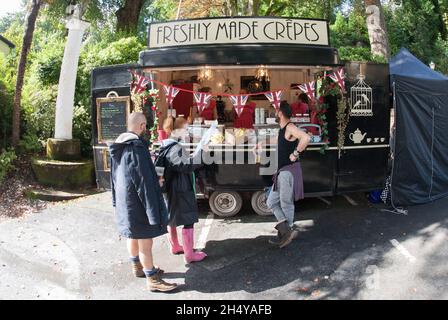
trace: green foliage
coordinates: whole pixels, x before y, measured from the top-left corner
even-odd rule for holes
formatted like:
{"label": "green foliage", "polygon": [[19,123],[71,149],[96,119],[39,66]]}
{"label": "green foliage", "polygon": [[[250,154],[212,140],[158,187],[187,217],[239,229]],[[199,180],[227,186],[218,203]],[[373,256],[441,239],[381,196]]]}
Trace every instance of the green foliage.
{"label": "green foliage", "polygon": [[64,39],[58,38],[54,38],[45,45],[36,58],[35,63],[37,64],[36,69],[37,76],[40,83],[45,86],[55,85],[58,84],[64,49],[65,44]]}
{"label": "green foliage", "polygon": [[13,162],[17,157],[13,149],[9,149],[7,150],[3,150],[0,154],[0,183],[2,183],[7,174],[10,170],[14,168],[13,163]]}
{"label": "green foliage", "polygon": [[[439,24],[439,17],[443,12],[436,12],[432,0],[409,0],[403,2],[402,6],[394,9],[389,7],[385,7],[386,22],[389,35],[390,43],[392,54],[394,54],[404,47],[408,49],[426,64],[429,64],[433,60],[436,64],[438,69],[445,73],[448,73],[448,58],[447,51],[448,41],[441,39],[441,30],[437,27]],[[446,1],[440,1],[440,3],[446,3]]]}
{"label": "green foliage", "polygon": [[13,71],[10,62],[0,54],[0,148],[5,148],[9,137],[11,132],[12,113],[13,97],[14,92],[13,81]]}
{"label": "green foliage", "polygon": [[35,135],[28,132],[20,139],[19,146],[20,153],[32,154],[39,153],[43,150],[43,145],[41,140]]}

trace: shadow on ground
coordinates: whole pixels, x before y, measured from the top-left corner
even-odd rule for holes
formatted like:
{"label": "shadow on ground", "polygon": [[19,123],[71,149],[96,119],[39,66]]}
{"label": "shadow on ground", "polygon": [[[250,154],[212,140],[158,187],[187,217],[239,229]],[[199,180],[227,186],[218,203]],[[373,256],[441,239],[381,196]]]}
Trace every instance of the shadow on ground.
{"label": "shadow on ground", "polygon": [[[410,208],[408,216],[381,211],[382,207],[369,204],[361,194],[354,199],[361,205],[348,207],[340,204],[346,199],[339,197],[331,198],[332,203],[330,207],[316,199],[307,199],[301,202],[296,217],[297,221],[314,219],[313,225],[302,228],[299,238],[286,248],[280,249],[268,244],[268,235],[247,239],[227,239],[220,241],[209,241],[205,249],[209,256],[208,261],[192,265],[186,274],[186,290],[194,290],[204,293],[221,293],[239,291],[250,293],[266,293],[265,299],[279,297],[289,299],[302,298],[357,299],[361,292],[375,285],[376,277],[375,273],[378,268],[388,268],[386,257],[394,248],[389,240],[396,239],[401,242],[417,237],[425,243],[425,237],[432,238],[436,230],[446,230],[448,222],[447,216],[448,198],[430,204]],[[434,269],[430,264],[439,265],[441,259],[447,259],[446,251],[436,249],[428,257],[420,273],[421,278],[427,276],[432,278],[425,269]],[[258,221],[263,222],[275,220],[271,217],[256,217],[252,213],[224,221],[230,224],[237,220],[241,223]],[[248,256],[243,261],[210,270],[213,261],[225,259],[231,260],[234,255]],[[440,282],[447,284],[446,268],[433,271]],[[312,214],[318,206],[321,212],[317,215]],[[432,296],[426,298],[439,298],[435,290]],[[424,231],[429,226],[434,226],[428,230]],[[255,255],[247,254],[252,251]]]}

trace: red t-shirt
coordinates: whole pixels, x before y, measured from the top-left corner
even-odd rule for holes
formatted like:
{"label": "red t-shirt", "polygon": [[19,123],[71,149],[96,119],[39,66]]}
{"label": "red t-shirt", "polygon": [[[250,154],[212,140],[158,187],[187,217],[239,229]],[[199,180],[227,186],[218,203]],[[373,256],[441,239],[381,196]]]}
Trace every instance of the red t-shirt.
{"label": "red t-shirt", "polygon": [[245,104],[243,111],[240,116],[236,115],[234,126],[235,128],[239,128],[252,129],[253,127],[253,121],[254,123],[253,116],[255,111],[256,103],[252,102],[246,105]]}
{"label": "red t-shirt", "polygon": [[293,117],[294,117],[298,114],[302,114],[309,113],[309,108],[307,104],[303,102],[296,102],[291,104],[291,108]]}
{"label": "red t-shirt", "polygon": [[216,102],[215,100],[211,100],[208,106],[204,109],[200,115],[200,116],[204,118],[204,120],[215,120],[214,117],[214,110],[216,107]]}

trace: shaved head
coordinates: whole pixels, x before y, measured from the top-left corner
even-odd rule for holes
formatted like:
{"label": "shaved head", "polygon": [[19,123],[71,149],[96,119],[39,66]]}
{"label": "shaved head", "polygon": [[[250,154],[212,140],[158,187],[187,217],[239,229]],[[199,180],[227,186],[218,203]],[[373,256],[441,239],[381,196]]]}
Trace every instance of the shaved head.
{"label": "shaved head", "polygon": [[146,127],[147,120],[144,114],[140,112],[134,112],[129,115],[128,120],[128,130],[137,134],[137,135],[141,135],[144,131]]}

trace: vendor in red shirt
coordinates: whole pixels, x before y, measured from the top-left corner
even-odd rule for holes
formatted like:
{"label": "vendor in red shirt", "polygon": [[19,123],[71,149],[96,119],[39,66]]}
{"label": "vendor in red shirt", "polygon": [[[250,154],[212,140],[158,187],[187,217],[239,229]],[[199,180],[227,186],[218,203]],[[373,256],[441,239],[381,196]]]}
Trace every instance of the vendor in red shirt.
{"label": "vendor in red shirt", "polygon": [[[238,128],[253,129],[254,119],[254,115],[256,106],[255,102],[251,101],[251,97],[249,95],[249,97],[246,104],[243,109],[242,113],[238,116],[235,110],[235,115],[234,128]],[[247,94],[247,90],[241,90],[241,94]]]}
{"label": "vendor in red shirt", "polygon": [[309,101],[307,96],[305,93],[301,93],[298,97],[298,98],[297,102],[293,103],[290,105],[292,112],[293,117],[294,117],[298,114],[304,114],[308,113],[309,115]]}

